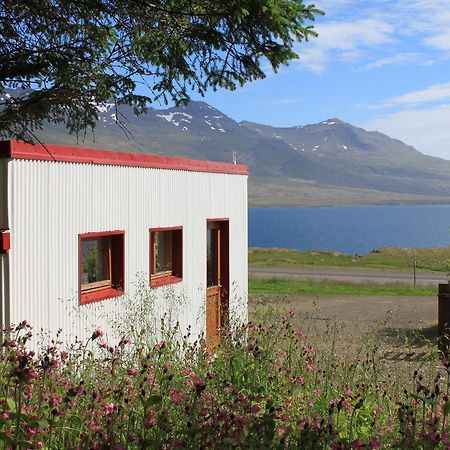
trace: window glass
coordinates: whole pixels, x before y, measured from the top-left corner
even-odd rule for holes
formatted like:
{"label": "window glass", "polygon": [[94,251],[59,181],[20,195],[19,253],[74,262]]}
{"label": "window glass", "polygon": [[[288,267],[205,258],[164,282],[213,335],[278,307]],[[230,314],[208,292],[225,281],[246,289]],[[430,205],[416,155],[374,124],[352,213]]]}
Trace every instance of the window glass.
{"label": "window glass", "polygon": [[125,280],[124,241],[124,231],[117,230],[113,231],[94,232],[79,234],[79,298],[80,304],[86,304],[122,295],[124,292]]}
{"label": "window glass", "polygon": [[154,241],[154,258],[155,262],[154,275],[171,273],[173,268],[172,247],[172,231],[159,231],[155,232]]}
{"label": "window glass", "polygon": [[182,227],[175,227],[164,229],[150,229],[150,286],[161,286],[167,284],[178,282],[182,280],[182,257],[183,253],[182,246]]}
{"label": "window glass", "polygon": [[82,290],[100,288],[100,287],[111,286],[111,237],[99,237],[101,238],[83,239],[82,244]]}
{"label": "window glass", "polygon": [[218,257],[218,243],[219,229],[212,229],[208,228],[207,231],[207,287],[215,286],[219,286]]}

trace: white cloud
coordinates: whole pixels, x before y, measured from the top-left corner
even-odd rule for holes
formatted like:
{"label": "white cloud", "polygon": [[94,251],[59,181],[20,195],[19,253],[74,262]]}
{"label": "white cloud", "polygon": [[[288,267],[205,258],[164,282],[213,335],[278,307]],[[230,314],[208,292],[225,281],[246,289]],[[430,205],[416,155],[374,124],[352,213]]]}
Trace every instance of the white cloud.
{"label": "white cloud", "polygon": [[[315,73],[321,73],[325,71],[328,64],[334,61],[364,62],[364,68],[369,69],[380,67],[384,65],[413,64],[432,64],[439,60],[450,59],[450,5],[448,0],[319,0],[316,4],[319,9],[323,9],[326,13],[325,17],[317,18],[318,22],[315,27],[320,36],[298,47],[298,52],[301,57],[301,66]],[[428,55],[428,60],[421,56],[427,48],[432,52],[439,53],[439,57]]]}
{"label": "white cloud", "polygon": [[363,68],[364,70],[386,66],[402,65],[413,62],[417,62],[421,60],[422,56],[421,54],[412,52],[408,52],[404,53],[400,53],[382,58],[379,59],[373,62],[368,64]]}
{"label": "white cloud", "polygon": [[380,117],[372,119],[360,125],[364,128],[370,130],[376,130],[384,133],[391,137],[399,139],[410,145],[413,145],[417,150],[430,155],[450,159],[450,104],[446,104],[437,107],[408,110],[397,112]]}
{"label": "white cloud", "polygon": [[337,22],[320,25],[317,28],[321,41],[320,45],[329,49],[350,50],[364,46],[374,46],[391,42],[392,40],[391,34],[394,32],[394,27],[388,23],[378,19],[369,18],[356,21],[342,22]]}
{"label": "white cloud", "polygon": [[364,54],[364,49],[379,46],[393,42],[393,34],[396,28],[387,22],[376,18],[368,18],[354,21],[331,22],[317,25],[315,30],[320,34],[318,38],[313,40],[308,44],[303,43],[302,47],[298,49],[301,65],[314,72],[319,73],[325,70],[326,65],[329,61],[341,59],[346,60],[351,56],[356,60]]}
{"label": "white cloud", "polygon": [[450,83],[435,84],[427,88],[388,99],[383,101],[379,104],[369,106],[368,109],[382,108],[400,106],[412,106],[436,101],[440,101],[450,99]]}
{"label": "white cloud", "polygon": [[446,51],[450,50],[450,31],[448,30],[441,30],[440,32],[427,38],[425,38],[424,42],[429,45],[438,49]]}

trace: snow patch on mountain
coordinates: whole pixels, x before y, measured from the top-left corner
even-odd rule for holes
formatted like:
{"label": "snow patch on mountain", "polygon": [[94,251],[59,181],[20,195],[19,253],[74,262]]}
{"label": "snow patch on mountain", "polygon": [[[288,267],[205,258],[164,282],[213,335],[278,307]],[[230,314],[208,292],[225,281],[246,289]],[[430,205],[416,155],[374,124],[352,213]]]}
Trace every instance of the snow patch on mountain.
{"label": "snow patch on mountain", "polygon": [[156,114],[156,116],[161,118],[172,124],[178,127],[182,121],[190,124],[193,117],[193,116],[184,112],[169,112],[166,114]]}
{"label": "snow patch on mountain", "polygon": [[171,123],[174,116],[174,113],[168,113],[166,114],[156,114],[156,116],[161,118],[165,120],[170,123],[170,121]]}
{"label": "snow patch on mountain", "polygon": [[106,103],[102,104],[96,104],[95,106],[98,112],[103,114],[107,112],[114,107],[114,103]]}

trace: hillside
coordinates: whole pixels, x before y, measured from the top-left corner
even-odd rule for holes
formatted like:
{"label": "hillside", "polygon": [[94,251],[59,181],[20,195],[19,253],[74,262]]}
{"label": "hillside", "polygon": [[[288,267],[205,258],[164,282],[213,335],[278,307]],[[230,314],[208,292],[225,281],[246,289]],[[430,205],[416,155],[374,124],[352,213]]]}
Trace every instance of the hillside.
{"label": "hillside", "polygon": [[192,101],[186,106],[161,110],[149,108],[147,114],[136,117],[130,108],[116,109],[112,103],[99,108],[99,121],[94,133],[90,132],[82,137],[67,136],[66,130],[62,126],[49,125],[38,135],[44,141],[59,144],[78,144],[84,146],[127,151],[152,153],[231,162],[233,151],[238,153],[238,162],[250,165],[249,199],[251,204],[260,206],[334,204],[450,202],[450,161],[426,156],[404,143],[377,132],[368,132],[337,119],[329,119],[318,124],[285,128],[277,128],[245,121],[239,123],[206,103]]}

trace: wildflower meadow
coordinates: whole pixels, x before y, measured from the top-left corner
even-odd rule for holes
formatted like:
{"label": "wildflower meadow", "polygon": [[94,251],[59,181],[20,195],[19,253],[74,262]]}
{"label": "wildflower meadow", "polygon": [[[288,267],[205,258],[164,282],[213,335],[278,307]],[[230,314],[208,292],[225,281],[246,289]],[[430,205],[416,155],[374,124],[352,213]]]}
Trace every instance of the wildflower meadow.
{"label": "wildflower meadow", "polygon": [[318,347],[294,325],[294,313],[288,313],[281,317],[253,321],[224,330],[221,343],[214,353],[207,353],[204,338],[193,339],[188,330],[184,331],[175,323],[168,338],[157,342],[141,339],[137,342],[125,335],[113,345],[106,341],[102,330],[96,328],[87,342],[76,341],[68,345],[60,340],[58,335],[37,351],[32,351],[33,329],[25,322],[4,331],[0,364],[0,447],[10,449],[233,449],[307,449],[450,448],[449,423],[450,362],[436,353],[419,369],[405,369],[401,375],[378,358],[376,346],[366,343],[351,357],[340,358],[331,341]]}

